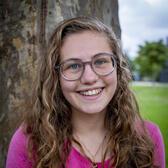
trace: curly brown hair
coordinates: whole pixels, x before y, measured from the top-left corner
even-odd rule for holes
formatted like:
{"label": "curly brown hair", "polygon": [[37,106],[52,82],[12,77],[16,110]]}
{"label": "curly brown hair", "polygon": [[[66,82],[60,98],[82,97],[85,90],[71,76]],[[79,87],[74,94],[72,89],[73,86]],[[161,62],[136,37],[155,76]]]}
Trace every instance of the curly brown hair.
{"label": "curly brown hair", "polygon": [[35,83],[35,86],[31,95],[29,106],[25,106],[27,112],[24,121],[24,127],[29,139],[29,152],[31,155],[35,149],[35,163],[34,167],[41,168],[57,168],[64,167],[67,158],[71,148],[72,134],[73,133],[71,119],[71,107],[64,97],[61,90],[59,79],[59,73],[54,68],[60,61],[60,50],[65,39],[68,35],[85,31],[91,31],[103,33],[107,39],[110,46],[114,54],[117,65],[117,88],[115,94],[109,104],[108,107],[105,118],[105,126],[109,133],[109,140],[107,145],[107,149],[113,151],[114,155],[112,165],[117,168],[128,168],[132,167],[136,168],[149,168],[154,167],[153,163],[154,147],[150,138],[147,133],[142,119],[139,113],[138,106],[135,98],[129,87],[129,82],[131,79],[131,75],[125,58],[122,52],[120,41],[116,37],[113,31],[100,21],[94,18],[82,17],[78,17],[62,21],[56,28],[49,41],[46,53],[40,60],[41,64],[39,69]]}

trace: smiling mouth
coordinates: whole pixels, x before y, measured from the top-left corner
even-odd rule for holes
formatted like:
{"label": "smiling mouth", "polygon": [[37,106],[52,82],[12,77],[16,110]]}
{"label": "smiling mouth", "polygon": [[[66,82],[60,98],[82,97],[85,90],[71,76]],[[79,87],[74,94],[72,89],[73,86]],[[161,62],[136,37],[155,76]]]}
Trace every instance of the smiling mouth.
{"label": "smiling mouth", "polygon": [[84,91],[79,91],[78,93],[84,96],[95,96],[101,93],[103,89],[104,88],[97,88],[99,89],[95,89]]}

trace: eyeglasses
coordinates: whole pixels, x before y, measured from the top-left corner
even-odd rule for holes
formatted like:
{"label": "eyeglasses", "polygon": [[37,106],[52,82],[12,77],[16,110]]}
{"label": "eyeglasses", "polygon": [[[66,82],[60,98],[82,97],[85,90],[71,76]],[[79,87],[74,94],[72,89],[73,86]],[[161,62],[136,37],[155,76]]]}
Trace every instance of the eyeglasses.
{"label": "eyeglasses", "polygon": [[93,56],[91,61],[84,62],[80,59],[74,58],[66,60],[60,64],[56,66],[55,67],[56,70],[59,70],[64,79],[68,80],[69,81],[73,81],[77,80],[81,78],[83,74],[85,69],[85,65],[88,64],[90,65],[92,69],[95,73],[96,74],[100,76],[106,76],[110,74],[114,71],[116,64],[114,57],[115,56],[111,53],[99,53]]}

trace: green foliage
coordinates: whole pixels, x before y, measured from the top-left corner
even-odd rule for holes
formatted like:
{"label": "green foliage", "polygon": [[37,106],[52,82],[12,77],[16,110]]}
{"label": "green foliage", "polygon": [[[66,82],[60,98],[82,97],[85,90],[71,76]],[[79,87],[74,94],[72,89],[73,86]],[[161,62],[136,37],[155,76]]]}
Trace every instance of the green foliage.
{"label": "green foliage", "polygon": [[161,40],[157,42],[145,42],[145,44],[139,46],[138,56],[135,58],[134,62],[135,66],[135,70],[139,72],[141,77],[143,78],[146,77],[152,80],[156,80],[161,71],[164,67],[166,62],[168,59],[168,49],[166,45],[164,44],[162,40]]}

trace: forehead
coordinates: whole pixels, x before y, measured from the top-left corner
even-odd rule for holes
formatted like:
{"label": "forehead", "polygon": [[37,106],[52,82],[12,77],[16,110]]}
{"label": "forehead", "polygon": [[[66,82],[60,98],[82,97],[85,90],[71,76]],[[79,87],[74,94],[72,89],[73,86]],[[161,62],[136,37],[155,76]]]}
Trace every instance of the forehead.
{"label": "forehead", "polygon": [[103,33],[98,32],[94,31],[84,31],[82,32],[71,34],[66,37],[65,38],[63,44],[61,48],[60,55],[61,58],[59,59],[62,61],[72,58],[78,58],[84,60],[90,60],[90,59],[92,56],[101,52],[111,52],[111,48],[107,39],[106,35]]}

